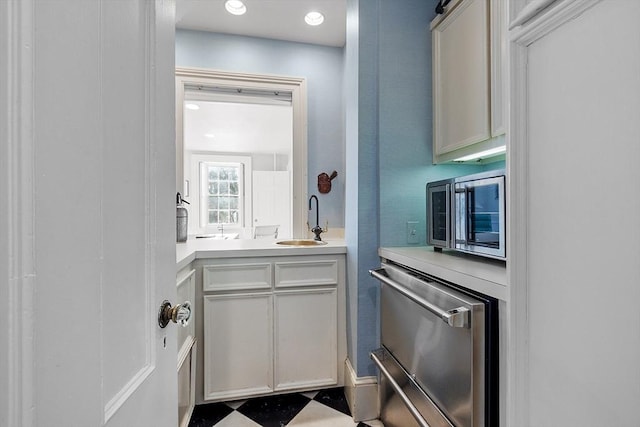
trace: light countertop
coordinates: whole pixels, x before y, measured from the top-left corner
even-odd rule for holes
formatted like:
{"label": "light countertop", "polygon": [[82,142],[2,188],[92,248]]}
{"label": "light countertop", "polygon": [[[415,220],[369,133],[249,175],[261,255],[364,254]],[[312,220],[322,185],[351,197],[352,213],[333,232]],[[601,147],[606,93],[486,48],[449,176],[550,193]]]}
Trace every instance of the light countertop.
{"label": "light countertop", "polygon": [[186,243],[176,243],[176,254],[177,270],[180,270],[196,259],[207,258],[224,258],[247,257],[303,255],[317,255],[346,253],[346,245],[343,239],[326,239],[327,245],[304,247],[282,246],[276,244],[274,240],[266,239],[246,240],[242,239],[222,240],[189,238]]}
{"label": "light countertop", "polygon": [[505,301],[507,300],[507,275],[505,262],[452,251],[435,252],[433,247],[427,246],[420,247],[381,247],[378,252],[381,257],[442,279]]}

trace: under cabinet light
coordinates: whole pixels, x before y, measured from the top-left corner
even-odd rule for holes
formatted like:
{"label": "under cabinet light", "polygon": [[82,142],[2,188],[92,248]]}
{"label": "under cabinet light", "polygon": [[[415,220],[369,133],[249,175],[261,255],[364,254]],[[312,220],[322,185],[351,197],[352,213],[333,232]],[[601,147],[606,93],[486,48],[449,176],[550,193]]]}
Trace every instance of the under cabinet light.
{"label": "under cabinet light", "polygon": [[506,146],[500,146],[502,147],[497,147],[480,152],[469,155],[454,159],[454,161],[458,161],[462,162],[472,160],[478,159],[506,152]]}
{"label": "under cabinet light", "polygon": [[225,3],[225,9],[230,13],[234,15],[242,15],[246,13],[247,9],[243,2],[239,0],[227,0]]}
{"label": "under cabinet light", "polygon": [[185,104],[185,108],[191,110],[199,110],[200,108],[197,104],[187,103],[189,104]]}

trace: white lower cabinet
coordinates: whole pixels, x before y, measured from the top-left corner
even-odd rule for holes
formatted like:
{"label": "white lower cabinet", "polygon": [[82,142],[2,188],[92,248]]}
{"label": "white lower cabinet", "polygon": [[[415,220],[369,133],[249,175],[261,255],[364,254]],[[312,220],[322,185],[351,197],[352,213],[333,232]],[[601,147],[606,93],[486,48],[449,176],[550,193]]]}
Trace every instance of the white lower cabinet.
{"label": "white lower cabinet", "polygon": [[274,295],[275,315],[275,345],[274,350],[275,362],[275,390],[297,389],[303,386],[323,386],[337,384],[337,288],[324,289],[278,292]]}
{"label": "white lower cabinet", "polygon": [[196,371],[195,360],[197,352],[197,342],[194,341],[184,359],[178,361],[178,413],[179,427],[188,427],[191,416],[195,407],[195,382]]}
{"label": "white lower cabinet", "polygon": [[[339,255],[208,260],[203,264],[203,317],[204,362],[203,401],[236,399],[291,390],[307,390],[342,385],[342,372],[346,351],[346,337],[344,295],[344,255]],[[257,264],[269,275],[261,275],[261,280],[246,281],[239,272],[243,264],[255,273]],[[225,273],[226,269],[234,270],[234,274]]]}
{"label": "white lower cabinet", "polygon": [[205,295],[204,300],[204,339],[205,359],[204,372],[205,400],[228,399],[270,392],[273,388],[271,355],[272,351],[272,296],[268,294],[233,294],[229,295]]}
{"label": "white lower cabinet", "polygon": [[[191,416],[195,406],[195,386],[197,343],[195,339],[196,312],[193,312],[189,324],[185,327],[177,326],[177,347],[178,351],[177,362],[178,394],[178,423],[179,427],[187,427]],[[196,280],[195,271],[189,266],[178,272],[177,276],[176,285],[177,303],[182,303],[187,301],[192,304],[195,300],[195,286]]]}

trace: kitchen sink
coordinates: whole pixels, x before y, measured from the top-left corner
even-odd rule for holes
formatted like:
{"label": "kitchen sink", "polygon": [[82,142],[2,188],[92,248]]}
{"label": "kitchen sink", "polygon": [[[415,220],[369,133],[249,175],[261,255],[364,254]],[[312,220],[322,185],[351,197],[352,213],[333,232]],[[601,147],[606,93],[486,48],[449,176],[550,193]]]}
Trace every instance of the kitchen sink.
{"label": "kitchen sink", "polygon": [[295,239],[293,240],[285,240],[276,242],[277,245],[302,247],[317,246],[325,245],[328,243],[324,241],[319,241],[308,239]]}

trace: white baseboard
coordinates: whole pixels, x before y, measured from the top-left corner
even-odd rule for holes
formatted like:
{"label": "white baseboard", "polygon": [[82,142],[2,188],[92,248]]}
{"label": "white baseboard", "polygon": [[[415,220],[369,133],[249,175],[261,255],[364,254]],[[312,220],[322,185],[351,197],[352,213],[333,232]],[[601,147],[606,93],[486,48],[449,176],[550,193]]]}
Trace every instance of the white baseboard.
{"label": "white baseboard", "polygon": [[375,376],[361,377],[357,376],[348,358],[345,360],[345,395],[354,421],[356,422],[379,419],[379,406],[377,378]]}

